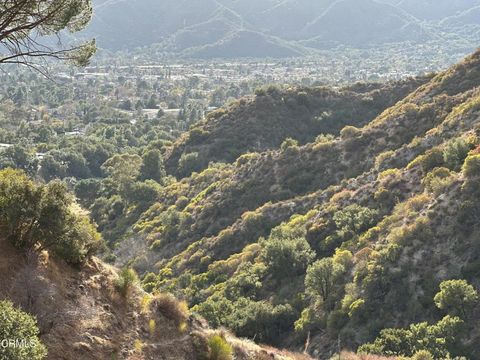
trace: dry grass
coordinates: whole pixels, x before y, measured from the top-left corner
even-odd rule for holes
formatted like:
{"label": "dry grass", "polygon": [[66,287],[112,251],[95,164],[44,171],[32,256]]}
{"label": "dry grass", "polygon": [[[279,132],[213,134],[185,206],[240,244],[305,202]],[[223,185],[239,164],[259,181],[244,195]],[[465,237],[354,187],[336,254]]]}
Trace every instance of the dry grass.
{"label": "dry grass", "polygon": [[312,360],[311,357],[305,354],[291,352],[286,350],[280,350],[269,346],[259,345],[248,339],[241,339],[237,338],[227,330],[221,330],[221,335],[224,336],[233,347],[235,352],[235,359],[240,360],[267,360],[271,359],[284,360]]}
{"label": "dry grass", "polygon": [[394,357],[388,357],[376,355],[364,354],[357,354],[350,352],[342,352],[340,356],[341,360],[400,360],[400,358]]}
{"label": "dry grass", "polygon": [[177,300],[173,295],[169,294],[157,294],[152,301],[152,309],[157,311],[165,317],[175,322],[179,329],[184,328],[187,321],[189,317],[189,313],[187,304],[183,301]]}

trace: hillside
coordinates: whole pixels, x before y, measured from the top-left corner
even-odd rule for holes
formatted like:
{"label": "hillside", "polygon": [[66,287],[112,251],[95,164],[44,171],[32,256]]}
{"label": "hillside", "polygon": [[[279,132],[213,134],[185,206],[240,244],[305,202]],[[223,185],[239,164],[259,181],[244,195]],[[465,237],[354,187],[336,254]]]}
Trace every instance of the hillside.
{"label": "hillside", "polygon": [[263,58],[269,57],[280,58],[300,56],[306,53],[305,49],[289,45],[288,43],[275,38],[270,37],[264,34],[246,30],[235,32],[217,42],[189,50],[186,55],[193,58],[201,58],[205,59],[214,58],[221,58],[225,54],[229,54],[229,57],[236,58],[248,57]]}
{"label": "hillside", "polygon": [[[0,40],[6,53],[0,61],[0,201],[0,360],[316,360],[480,360],[480,49],[453,66],[448,65],[480,40],[479,0],[119,0],[11,1],[0,5]],[[88,64],[96,49],[95,41],[58,51],[36,42],[45,34],[46,44],[66,31],[69,40],[89,24],[94,4],[94,22],[81,36],[98,37],[100,48],[98,63]]]}
{"label": "hillside", "polygon": [[394,7],[371,0],[346,0],[333,2],[331,6],[312,21],[308,23],[302,31],[310,38],[308,44],[315,42],[317,46],[321,48],[333,44],[341,44],[353,46],[381,43],[392,43],[410,40],[414,42],[424,42],[432,38],[428,32],[417,20],[406,13]]}
{"label": "hillside", "polygon": [[48,353],[46,359],[83,359],[87,360],[122,359],[170,359],[174,360],[187,359],[210,359],[208,340],[219,334],[231,345],[235,359],[261,359],[268,357],[279,359],[310,359],[306,356],[255,345],[250,342],[238,339],[227,332],[220,332],[209,329],[204,320],[197,317],[190,317],[187,310],[179,301],[164,295],[148,295],[138,288],[132,288],[126,299],[115,285],[119,277],[118,270],[95,258],[89,260],[79,268],[73,267],[60,260],[52,258],[47,252],[24,254],[2,239],[0,243],[0,268],[3,278],[0,287],[0,300],[7,299],[36,318],[40,332],[40,339],[46,346]]}
{"label": "hillside", "polygon": [[[439,26],[439,22],[475,7],[479,2],[465,1],[425,1],[339,0],[322,0],[282,1],[278,0],[244,1],[212,0],[180,1],[165,0],[157,1],[149,0],[115,1],[95,0],[94,5],[94,19],[83,35],[96,37],[100,47],[112,50],[124,50],[157,44],[164,54],[197,58],[277,57],[303,56],[313,54],[318,50],[339,46],[365,47],[406,42],[413,44],[427,44],[431,41],[448,43],[450,49],[465,46],[473,47],[478,38],[478,34],[465,32],[466,26],[449,25]],[[459,39],[467,45],[458,44]]]}
{"label": "hillside", "polygon": [[[296,140],[302,144],[314,141],[318,135],[338,135],[341,129],[347,125],[363,126],[418,87],[429,80],[425,78],[410,79],[396,83],[352,86],[337,90],[326,88],[292,88],[284,89],[273,87],[258,91],[255,97],[230,104],[227,110],[221,109],[209,115],[207,119],[191,128],[189,133],[180,138],[166,154],[165,161],[167,172],[180,176],[189,175],[192,170],[198,171],[208,166],[209,162],[224,162],[231,163],[246,152],[258,152],[278,148],[287,137]],[[178,164],[190,154],[196,154],[197,160],[195,169],[186,169]]]}
{"label": "hillside", "polygon": [[455,26],[459,28],[466,25],[470,26],[478,31],[478,26],[480,23],[480,5],[469,9],[458,13],[456,15],[449,17],[442,21],[443,26]]}
{"label": "hillside", "polygon": [[[241,336],[254,337],[262,342],[301,348],[308,335],[310,352],[316,356],[332,356],[340,335],[344,347],[354,351],[364,343],[363,349],[380,354],[413,356],[413,349],[425,349],[440,357],[447,353],[477,358],[479,349],[473,345],[480,335],[473,327],[478,314],[478,305],[462,312],[436,303],[441,283],[446,280],[463,279],[477,288],[478,263],[475,239],[478,224],[476,204],[470,200],[477,194],[478,129],[479,121],[480,51],[463,62],[436,76],[384,111],[362,127],[346,126],[337,138],[321,137],[304,145],[287,142],[282,148],[242,155],[233,164],[216,165],[166,186],[159,194],[159,201],[143,214],[117,252],[119,263],[136,256],[135,266],[144,276],[146,288],[167,289],[187,298],[193,309],[207,318],[212,325],[229,327]],[[381,329],[402,328],[421,322],[430,327],[428,331],[444,341],[442,346],[428,345],[430,340],[405,329],[406,340],[395,347],[381,338]],[[229,121],[242,105],[230,109],[216,122]],[[446,331],[453,331],[457,336],[447,335]],[[413,348],[412,341],[423,345]],[[252,100],[259,107],[262,100]]]}

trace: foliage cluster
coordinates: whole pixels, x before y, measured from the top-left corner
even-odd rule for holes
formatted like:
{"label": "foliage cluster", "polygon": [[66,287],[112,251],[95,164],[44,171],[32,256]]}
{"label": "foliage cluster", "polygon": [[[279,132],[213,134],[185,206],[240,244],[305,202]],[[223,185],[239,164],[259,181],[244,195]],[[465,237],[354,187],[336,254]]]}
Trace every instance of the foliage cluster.
{"label": "foliage cluster", "polygon": [[22,172],[18,170],[7,169],[0,171],[0,225],[7,240],[17,247],[26,250],[38,250],[45,249],[71,263],[78,264],[82,262],[100,248],[102,244],[100,236],[88,217],[73,200],[65,184],[57,181],[51,182],[46,185],[37,184],[31,180]]}

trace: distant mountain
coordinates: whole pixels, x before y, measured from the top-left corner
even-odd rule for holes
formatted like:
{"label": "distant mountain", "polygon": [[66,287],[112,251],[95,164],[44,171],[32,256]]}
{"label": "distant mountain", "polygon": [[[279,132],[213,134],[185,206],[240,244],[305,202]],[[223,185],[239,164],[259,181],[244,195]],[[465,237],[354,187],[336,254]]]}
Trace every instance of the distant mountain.
{"label": "distant mountain", "polygon": [[292,57],[302,55],[305,51],[302,49],[285,43],[279,39],[272,38],[261,33],[250,31],[239,31],[233,33],[216,43],[203,46],[195,49],[191,49],[189,53],[192,57],[205,58],[222,58],[226,53],[230,57]]}
{"label": "distant mountain", "polygon": [[322,47],[327,43],[361,46],[374,43],[385,43],[412,40],[417,41],[424,41],[432,38],[416,19],[397,8],[391,5],[379,3],[372,0],[344,0],[334,2],[328,9],[324,11],[315,19],[304,27],[303,32],[306,38],[309,38],[308,45],[316,44]]}
{"label": "distant mountain", "polygon": [[399,8],[408,12],[418,18],[424,20],[441,20],[451,16],[457,15],[458,13],[466,11],[476,6],[480,5],[480,0],[404,0],[391,0],[390,2],[397,6]]}
{"label": "distant mountain", "polygon": [[193,0],[189,1],[157,0],[94,0],[95,16],[85,35],[96,37],[100,46],[112,50],[129,49],[157,44],[167,53],[183,56],[204,58],[217,57],[284,57],[306,55],[321,49],[339,45],[358,47],[407,41],[420,44],[452,34],[464,36],[463,26],[445,20],[463,14],[471,19],[468,13],[480,5],[480,0],[433,1],[429,0],[247,0],[240,1],[226,0]]}
{"label": "distant mountain", "polygon": [[474,25],[480,28],[480,5],[469,9],[465,11],[461,12],[454,16],[449,17],[443,20],[442,24],[448,27],[456,26],[461,27],[467,25]]}

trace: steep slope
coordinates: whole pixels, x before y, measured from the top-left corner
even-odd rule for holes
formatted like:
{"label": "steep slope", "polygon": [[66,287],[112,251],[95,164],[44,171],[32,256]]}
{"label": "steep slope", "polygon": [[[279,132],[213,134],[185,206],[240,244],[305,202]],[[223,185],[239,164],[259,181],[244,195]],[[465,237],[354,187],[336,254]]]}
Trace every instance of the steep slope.
{"label": "steep slope", "polygon": [[178,176],[190,175],[187,169],[179,168],[180,159],[188,154],[194,153],[198,154],[197,167],[191,170],[201,170],[211,162],[232,162],[244,153],[263,151],[276,148],[289,136],[303,144],[312,141],[321,133],[337,135],[342,128],[347,125],[363,126],[387,108],[393,105],[421,85],[428,81],[428,78],[418,78],[383,85],[379,84],[365,86],[359,85],[337,90],[322,88],[293,88],[281,90],[274,87],[258,92],[255,98],[242,100],[229,106],[227,111],[221,109],[209,115],[205,121],[195,125],[189,133],[176,142],[166,155],[165,163],[168,171]]}
{"label": "steep slope", "polygon": [[[289,149],[245,156],[240,158],[234,166],[223,167],[214,177],[202,175],[181,182],[188,187],[200,179],[210,178],[212,182],[189,189],[194,191],[186,194],[176,185],[171,185],[177,190],[174,198],[163,204],[156,205],[149,217],[170,208],[180,196],[186,195],[189,201],[180,207],[186,217],[179,225],[181,236],[174,241],[177,250],[182,240],[190,241],[195,238],[214,235],[230,224],[245,211],[253,210],[269,201],[277,201],[287,199],[336,184],[345,178],[355,177],[373,167],[375,157],[383,152],[393,150],[407,144],[416,136],[420,136],[443,121],[455,105],[464,101],[471,95],[467,92],[475,86],[478,79],[474,77],[457,84],[458,78],[464,78],[466,70],[462,64],[446,74],[441,83],[441,75],[392,108],[387,110],[362,131],[352,129],[344,134],[343,138],[330,142],[307,145],[299,148],[294,146]],[[468,70],[475,74],[476,69],[473,63]],[[172,190],[166,189],[167,194]]]}
{"label": "steep slope", "polygon": [[[132,289],[132,293],[125,299],[114,286],[118,276],[116,269],[94,258],[79,268],[74,268],[50,257],[47,252],[39,254],[31,253],[27,255],[21,253],[4,240],[0,240],[0,268],[3,279],[0,285],[0,299],[8,299],[24,310],[36,316],[40,330],[41,341],[48,347],[48,359],[99,359],[203,359],[208,358],[208,339],[218,333],[208,329],[202,319],[190,318],[177,301],[165,296],[161,297],[148,295],[137,289]],[[309,357],[268,348],[263,348],[251,343],[237,339],[225,332],[221,335],[231,344],[236,359],[261,359],[267,356],[282,359],[307,359]]]}
{"label": "steep slope", "polygon": [[[1,298],[7,298],[37,317],[41,333],[41,340],[48,346],[48,359],[104,359],[117,356],[121,358],[134,358],[136,350],[134,344],[136,340],[149,343],[145,348],[147,358],[155,358],[152,353],[155,348],[174,359],[179,358],[193,358],[194,350],[191,341],[177,330],[174,324],[154,314],[141,313],[138,295],[135,295],[131,305],[114,288],[114,282],[117,276],[113,268],[105,265],[97,259],[93,259],[79,270],[57,261],[49,259],[48,254],[32,255],[25,257],[5,241],[1,239],[1,268],[4,275],[0,290]],[[148,334],[149,315],[162,327],[168,330],[150,338]]]}
{"label": "steep slope", "polygon": [[[354,350],[360,345],[373,340],[383,328],[402,327],[421,320],[434,324],[446,313],[436,308],[433,299],[442,280],[464,278],[476,286],[477,261],[476,250],[477,207],[468,199],[476,194],[477,175],[475,165],[463,165],[476,161],[479,119],[480,51],[458,65],[438,75],[360,129],[348,125],[335,140],[322,138],[301,147],[291,143],[281,149],[244,155],[232,165],[217,165],[166,187],[159,203],[148,210],[133,230],[131,241],[138,246],[136,265],[142,272],[155,271],[144,280],[150,287],[174,290],[187,297],[192,305],[214,325],[225,325],[241,336],[254,336],[262,341],[299,347],[309,337],[311,352],[322,357],[331,356],[340,336],[345,347]],[[456,355],[478,356],[474,345],[479,334],[470,328],[475,324],[463,317],[463,322],[471,331],[458,336],[456,347],[447,341],[444,350]],[[306,280],[321,266],[335,266],[338,272],[326,294]],[[395,354],[412,356],[407,346]]]}

